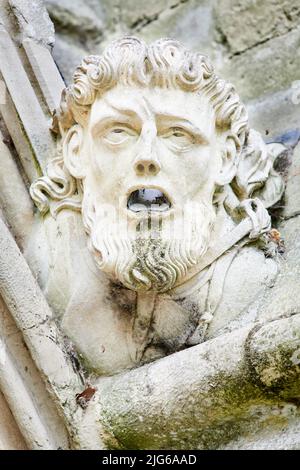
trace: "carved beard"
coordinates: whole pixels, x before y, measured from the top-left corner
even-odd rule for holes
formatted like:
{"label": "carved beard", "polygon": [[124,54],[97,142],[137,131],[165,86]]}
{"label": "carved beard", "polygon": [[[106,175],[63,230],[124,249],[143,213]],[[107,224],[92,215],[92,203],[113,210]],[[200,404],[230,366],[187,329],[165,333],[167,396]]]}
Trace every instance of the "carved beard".
{"label": "carved beard", "polygon": [[171,222],[167,220],[165,230],[153,230],[147,222],[142,224],[143,228],[137,231],[137,227],[129,229],[125,221],[112,220],[107,211],[97,208],[88,191],[84,191],[82,214],[84,225],[89,238],[89,248],[99,268],[131,290],[140,291],[150,290],[160,292],[165,292],[171,289],[176,284],[180,284],[192,266],[197,264],[208,248],[213,224],[215,219],[215,211],[212,204],[198,203],[195,209],[191,211],[188,221],[180,221],[179,225],[183,230],[182,236],[172,237]]}

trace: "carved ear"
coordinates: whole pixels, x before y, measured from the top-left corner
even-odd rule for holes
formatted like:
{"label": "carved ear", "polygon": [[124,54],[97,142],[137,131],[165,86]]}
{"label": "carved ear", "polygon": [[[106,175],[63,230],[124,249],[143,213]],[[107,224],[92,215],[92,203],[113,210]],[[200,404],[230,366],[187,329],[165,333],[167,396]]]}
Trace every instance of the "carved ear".
{"label": "carved ear", "polygon": [[237,169],[236,159],[237,153],[236,144],[234,138],[231,136],[226,136],[222,143],[222,147],[220,150],[222,158],[221,166],[219,174],[217,177],[216,182],[218,185],[223,186],[231,182],[235,176]]}
{"label": "carved ear", "polygon": [[83,132],[81,126],[77,125],[73,125],[69,130],[66,135],[64,139],[63,146],[63,154],[65,166],[73,177],[80,179],[85,176],[84,168],[83,147]]}

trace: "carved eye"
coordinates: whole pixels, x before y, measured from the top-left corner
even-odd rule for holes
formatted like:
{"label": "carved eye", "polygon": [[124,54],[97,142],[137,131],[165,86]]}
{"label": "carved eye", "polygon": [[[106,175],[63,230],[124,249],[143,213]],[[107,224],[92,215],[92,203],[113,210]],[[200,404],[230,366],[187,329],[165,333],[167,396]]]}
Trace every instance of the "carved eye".
{"label": "carved eye", "polygon": [[194,143],[194,139],[192,135],[183,129],[179,127],[173,127],[168,130],[163,136],[171,145],[178,149],[182,149],[183,150],[189,148]]}
{"label": "carved eye", "polygon": [[115,127],[110,129],[109,129],[104,136],[104,139],[109,143],[114,145],[118,145],[124,143],[131,137],[134,135],[134,132],[128,128],[124,127]]}

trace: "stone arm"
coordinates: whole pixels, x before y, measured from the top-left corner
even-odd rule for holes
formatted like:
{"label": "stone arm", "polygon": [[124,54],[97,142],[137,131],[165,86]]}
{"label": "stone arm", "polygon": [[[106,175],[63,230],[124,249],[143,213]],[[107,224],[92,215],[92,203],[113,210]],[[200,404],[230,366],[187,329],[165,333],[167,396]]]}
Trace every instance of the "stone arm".
{"label": "stone arm", "polygon": [[[0,347],[7,352],[0,366],[0,386],[18,427],[29,448],[77,447],[82,448],[193,448],[218,447],[239,435],[239,424],[253,418],[259,429],[259,408],[264,407],[271,410],[276,406],[296,403],[299,398],[299,364],[300,330],[299,310],[294,310],[291,317],[250,326],[213,339],[132,371],[112,377],[104,377],[91,384],[84,381],[72,361],[72,357],[54,320],[54,316],[35,277],[39,274],[26,256],[26,248],[30,242],[35,224],[34,210],[27,189],[30,183],[44,172],[47,160],[53,157],[56,150],[54,139],[49,130],[51,115],[58,102],[64,84],[51,57],[50,48],[53,41],[53,29],[40,1],[36,1],[34,9],[30,0],[9,0],[1,10],[0,35],[0,70],[4,85],[0,108],[2,119],[0,150],[1,215],[0,226],[0,291],[3,301]],[[23,339],[29,349],[28,362],[41,382],[38,387],[43,399],[33,394],[37,379],[25,379],[21,345]],[[4,319],[10,318],[17,345],[14,356]],[[89,395],[84,410],[76,399],[83,391],[95,389],[97,393]],[[14,21],[18,34],[14,36],[10,21]],[[34,26],[41,23],[41,18],[46,18],[42,28],[38,30]],[[274,419],[275,425],[281,422],[278,415]],[[48,402],[55,403],[57,410],[51,407]]]}
{"label": "stone arm", "polygon": [[[97,385],[97,392],[87,410],[82,422],[80,434],[82,446],[88,448],[102,448],[103,440],[108,447],[131,449],[192,449],[219,448],[227,442],[233,441],[239,433],[239,428],[244,421],[257,428],[256,432],[261,432],[263,424],[255,410],[263,406],[270,411],[280,403],[297,401],[299,396],[300,376],[300,314],[258,326],[249,326],[177,353],[135,370],[113,377],[99,379]],[[297,440],[291,431],[285,435],[291,447],[297,445]],[[283,418],[279,415],[273,419],[276,427]],[[106,432],[99,428],[101,422]]]}

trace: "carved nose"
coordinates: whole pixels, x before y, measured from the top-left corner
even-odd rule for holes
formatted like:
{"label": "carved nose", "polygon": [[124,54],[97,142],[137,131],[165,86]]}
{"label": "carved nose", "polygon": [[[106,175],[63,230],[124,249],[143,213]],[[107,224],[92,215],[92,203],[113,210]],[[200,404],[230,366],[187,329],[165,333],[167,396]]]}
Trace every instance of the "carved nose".
{"label": "carved nose", "polygon": [[139,160],[135,162],[134,167],[137,174],[138,175],[149,176],[153,176],[157,175],[160,170],[160,165],[158,161],[153,159],[139,159]]}

